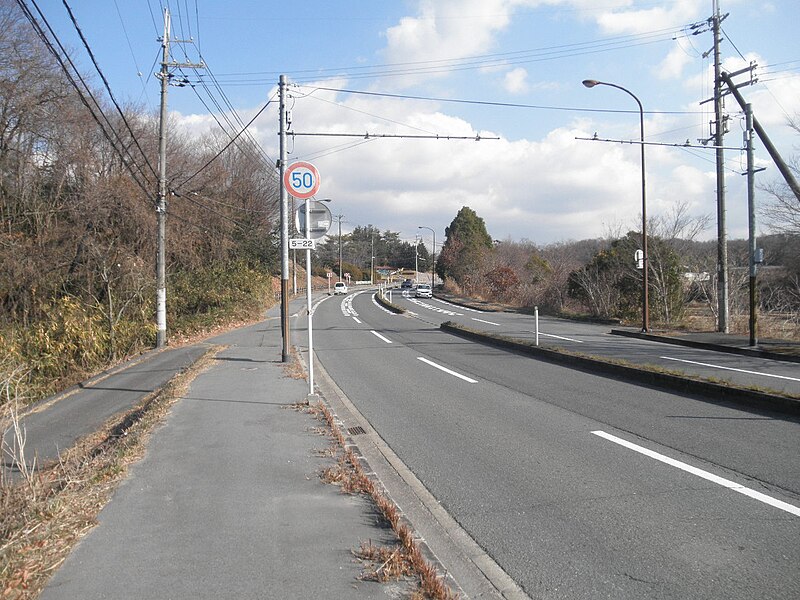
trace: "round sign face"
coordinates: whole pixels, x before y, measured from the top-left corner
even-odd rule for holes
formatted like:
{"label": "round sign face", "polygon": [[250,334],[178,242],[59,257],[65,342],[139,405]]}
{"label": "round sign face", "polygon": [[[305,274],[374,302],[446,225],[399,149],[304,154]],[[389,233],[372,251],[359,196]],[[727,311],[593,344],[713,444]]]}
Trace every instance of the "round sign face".
{"label": "round sign face", "polygon": [[289,193],[296,198],[301,199],[306,199],[315,195],[319,189],[320,183],[319,173],[313,164],[306,162],[300,161],[291,164],[284,173],[284,184]]}
{"label": "round sign face", "polygon": [[305,208],[306,202],[296,209],[295,222],[298,231],[308,239],[318,239],[327,234],[331,226],[332,220],[330,211],[324,203],[314,200],[306,200],[309,205],[309,227],[306,231],[306,221]]}

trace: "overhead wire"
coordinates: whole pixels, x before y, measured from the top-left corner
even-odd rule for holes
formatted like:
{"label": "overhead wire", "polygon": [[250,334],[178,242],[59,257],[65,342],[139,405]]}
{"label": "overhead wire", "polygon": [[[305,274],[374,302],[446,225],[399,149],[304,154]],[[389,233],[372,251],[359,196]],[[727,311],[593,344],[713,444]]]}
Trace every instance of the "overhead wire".
{"label": "overhead wire", "polygon": [[[632,114],[639,114],[640,110],[624,109],[602,109],[531,104],[452,98],[424,96],[419,95],[369,91],[365,90],[357,90],[346,88],[338,88],[323,86],[308,86],[297,84],[302,88],[307,88],[313,91],[318,90],[369,96],[451,103],[460,104],[532,109],[577,112]],[[667,111],[645,110],[643,114],[664,115],[688,115],[697,114],[698,111]]]}
{"label": "overhead wire", "polygon": [[[197,69],[193,67],[193,72],[209,99],[215,106],[232,131],[239,129],[244,129],[244,122],[217,81],[209,65],[203,58],[198,44],[193,39],[187,41],[194,45],[197,50],[203,64],[203,68],[211,77],[212,82],[227,109],[223,109],[219,102],[206,83],[205,78],[201,77]],[[274,165],[275,161],[267,154],[249,131],[245,131],[243,136],[251,142],[244,148],[236,144],[242,151],[248,153],[254,148],[262,156],[257,160],[263,160],[270,165]],[[213,117],[222,130],[230,137],[232,135],[222,124],[197,91],[196,84],[189,84],[201,102]],[[184,47],[180,45],[181,49],[188,62],[191,63]],[[233,117],[236,125],[232,122],[229,114]]]}
{"label": "overhead wire", "polygon": [[219,151],[201,167],[194,173],[178,185],[179,188],[184,186],[196,177],[214,162],[232,145],[252,123],[272,102],[270,99],[254,116],[241,131],[228,142],[228,144]]}
{"label": "overhead wire", "polygon": [[139,67],[133,47],[121,12],[117,0],[114,0],[114,4],[126,41],[130,53],[139,78],[142,85],[142,95],[146,97],[149,103],[149,96],[147,98],[146,79],[142,79],[143,73]]}
{"label": "overhead wire", "polygon": [[[383,64],[385,65],[361,65],[346,67],[294,71],[296,81],[310,81],[317,80],[327,74],[331,75],[344,74],[353,79],[368,78],[383,76],[402,76],[414,74],[431,74],[469,69],[481,69],[496,66],[522,64],[586,54],[588,50],[597,50],[614,45],[619,49],[641,45],[638,41],[654,38],[656,42],[671,41],[676,30],[685,29],[688,25],[681,28],[671,27],[638,34],[631,34],[583,42],[572,43],[533,49],[481,55],[459,58],[439,59]],[[219,77],[249,77],[245,83],[262,82],[252,76],[263,75],[273,79],[279,72],[263,71],[225,74]],[[298,76],[307,73],[314,76],[304,79]],[[237,80],[224,82],[236,85]]]}
{"label": "overhead wire", "polygon": [[[39,7],[35,0],[30,0],[59,48],[60,52],[56,49],[47,33],[27,5],[24,0],[16,0],[25,17],[31,24],[35,32],[47,49],[56,60],[70,83],[78,94],[78,98],[87,109],[89,113],[124,164],[136,184],[142,189],[147,197],[151,194],[140,176],[147,182],[147,176],[139,164],[135,161],[118,133],[109,120],[90,88],[77,68],[58,37]],[[83,89],[76,79],[81,82]],[[113,137],[109,130],[115,135]],[[68,62],[71,68],[67,66]]]}
{"label": "overhead wire", "polygon": [[67,11],[71,21],[79,36],[88,54],[108,93],[111,100],[127,129],[134,143],[140,152],[146,164],[155,178],[159,176],[147,157],[147,155],[142,148],[127,118],[121,108],[115,97],[108,81],[100,67],[95,57],[93,52],[76,20],[71,8],[66,0],[61,1]]}

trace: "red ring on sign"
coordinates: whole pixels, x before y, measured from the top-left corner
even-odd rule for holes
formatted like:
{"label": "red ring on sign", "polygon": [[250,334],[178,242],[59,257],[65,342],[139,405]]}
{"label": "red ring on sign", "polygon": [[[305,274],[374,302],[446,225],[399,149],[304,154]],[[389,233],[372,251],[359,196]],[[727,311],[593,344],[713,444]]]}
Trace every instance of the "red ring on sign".
{"label": "red ring on sign", "polygon": [[[283,182],[285,187],[294,198],[301,199],[308,199],[315,195],[319,189],[320,181],[319,172],[313,164],[303,161],[299,161],[291,164],[284,173]],[[313,186],[309,189],[298,189],[293,186],[292,178],[292,174],[296,169],[304,168],[311,172],[314,179]]]}

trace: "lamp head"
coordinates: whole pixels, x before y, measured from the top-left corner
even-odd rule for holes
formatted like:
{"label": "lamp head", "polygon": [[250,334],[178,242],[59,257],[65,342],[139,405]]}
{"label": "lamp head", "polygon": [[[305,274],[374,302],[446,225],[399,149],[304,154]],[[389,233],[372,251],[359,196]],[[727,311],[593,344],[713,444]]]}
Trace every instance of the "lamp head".
{"label": "lamp head", "polygon": [[589,79],[587,79],[582,81],[583,85],[588,88],[592,88],[601,83],[600,81]]}

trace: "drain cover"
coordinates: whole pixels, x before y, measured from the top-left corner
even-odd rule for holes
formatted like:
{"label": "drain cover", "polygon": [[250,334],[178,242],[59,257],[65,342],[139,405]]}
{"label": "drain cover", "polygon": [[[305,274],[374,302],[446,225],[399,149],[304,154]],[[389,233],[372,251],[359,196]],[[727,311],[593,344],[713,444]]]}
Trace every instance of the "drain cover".
{"label": "drain cover", "polygon": [[356,427],[351,427],[347,429],[348,433],[351,435],[357,435],[364,434],[367,432],[360,426],[354,426]]}

